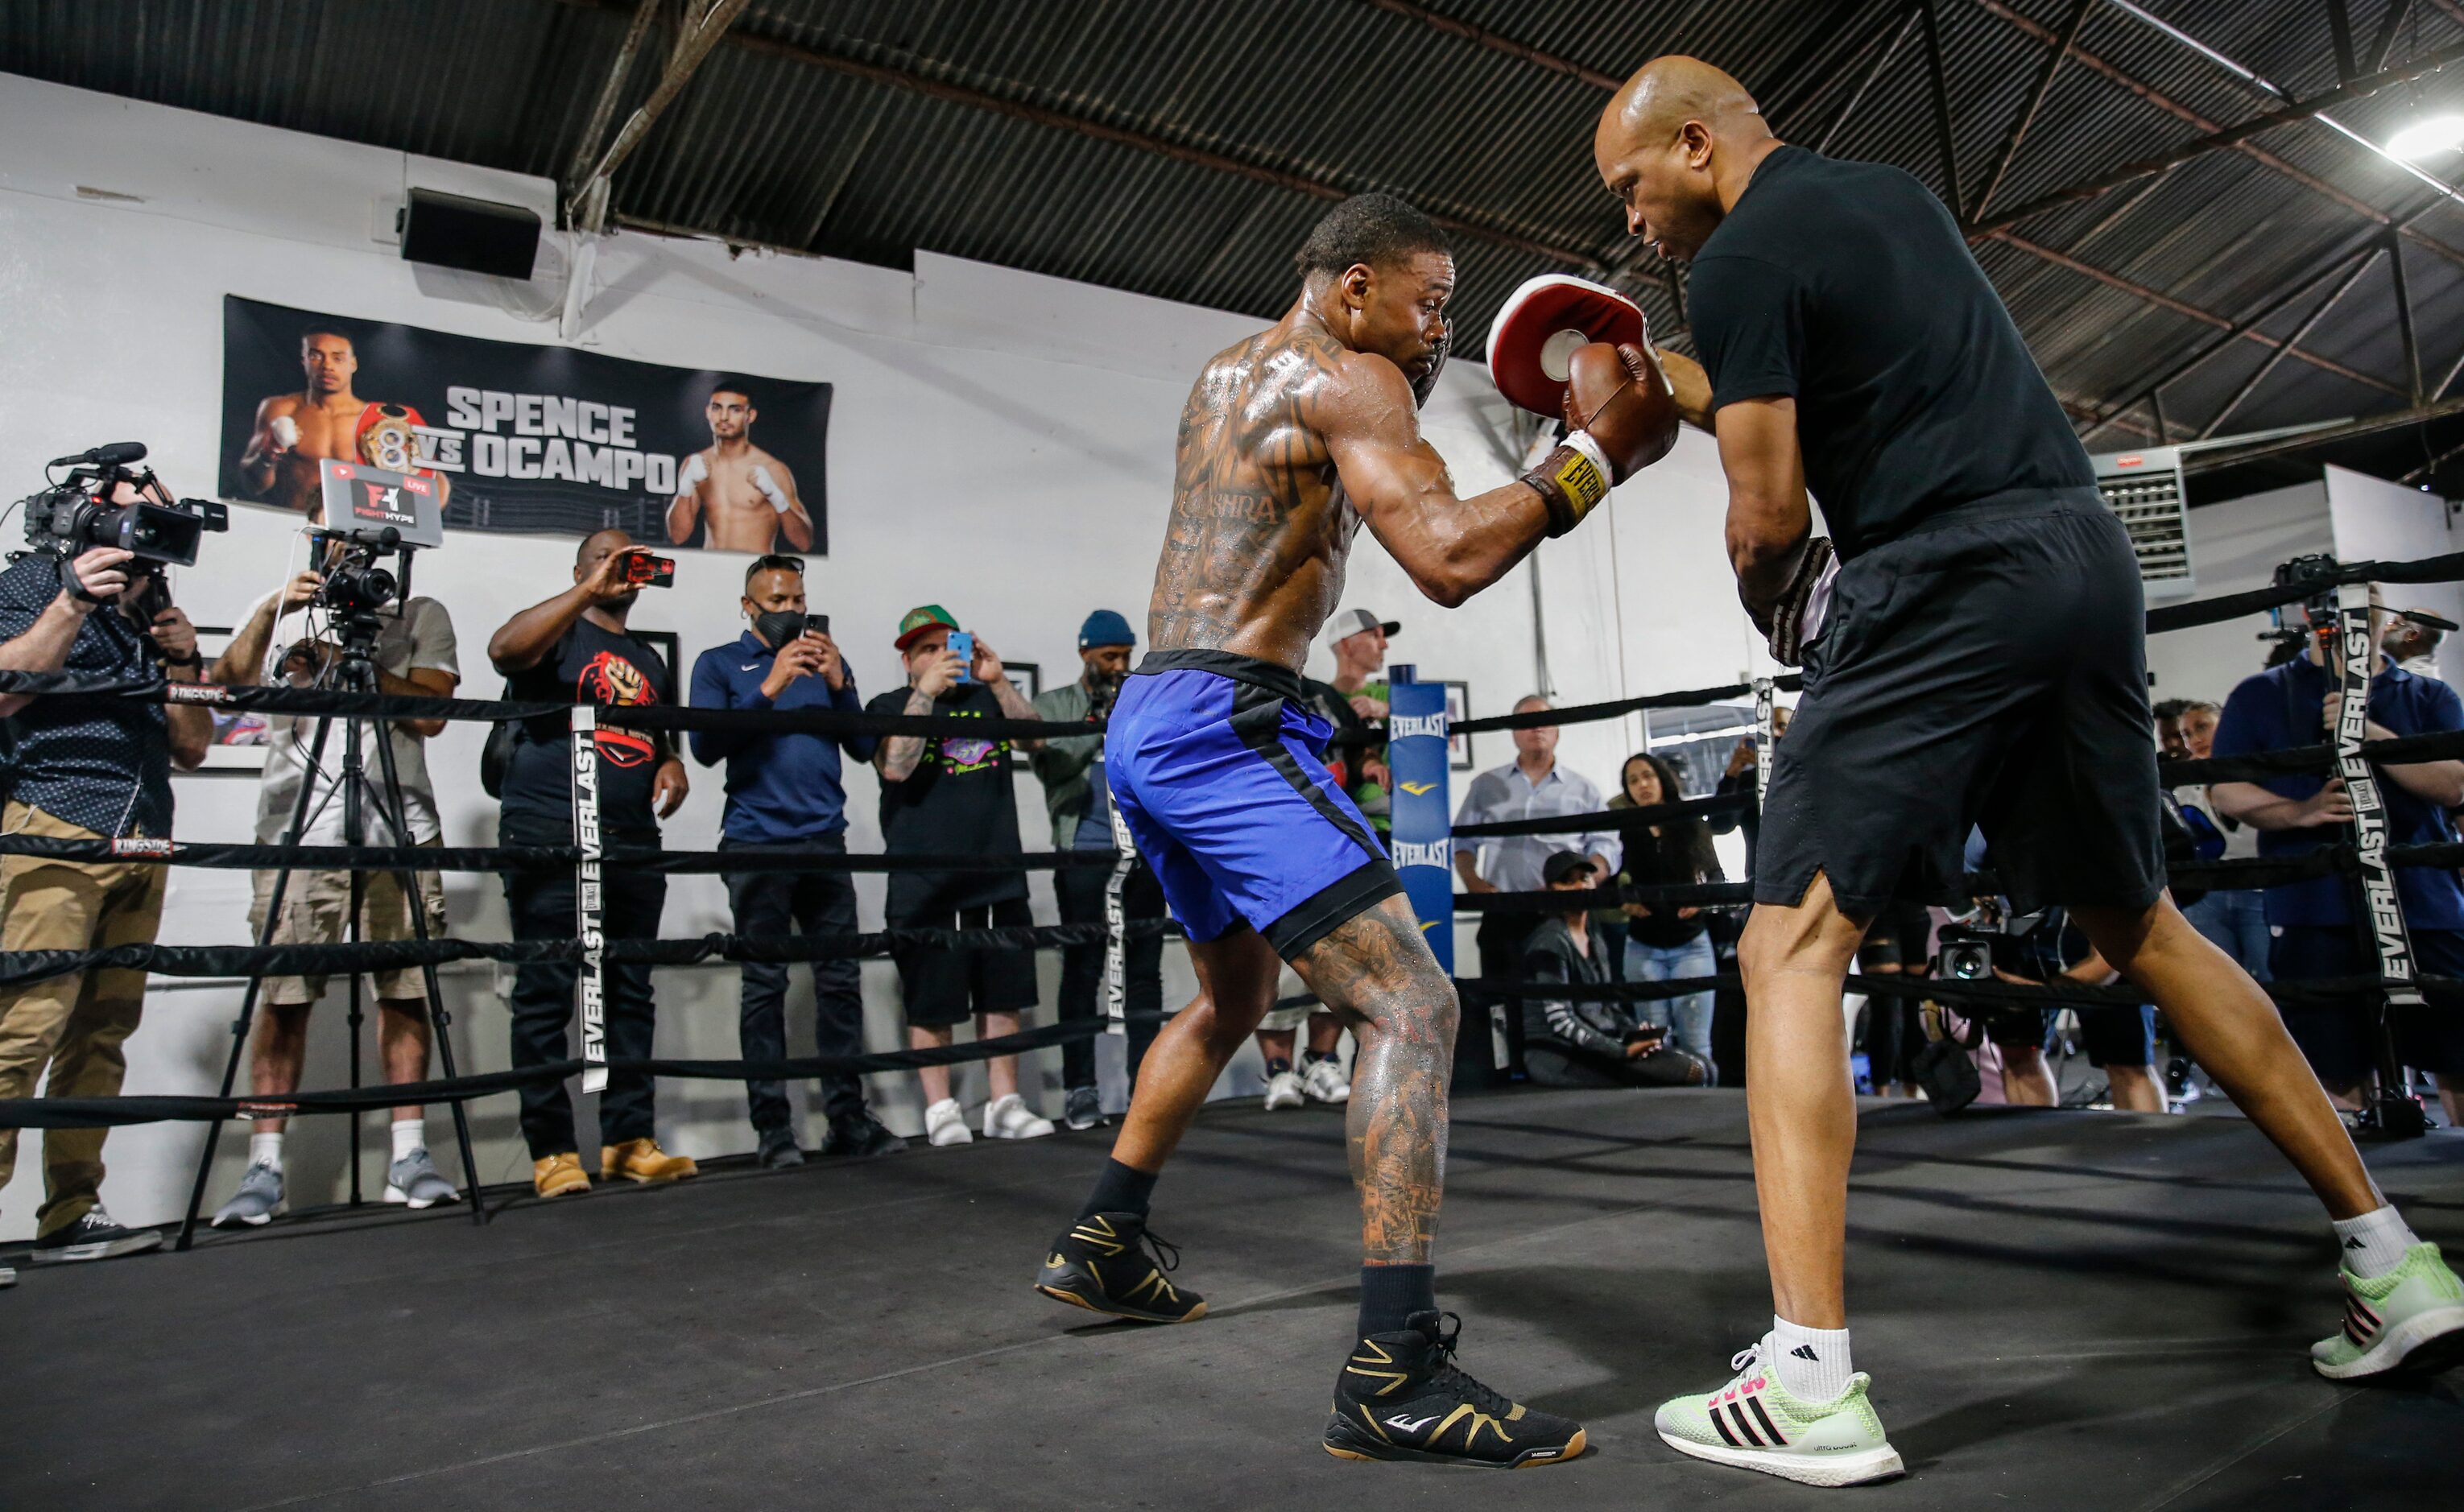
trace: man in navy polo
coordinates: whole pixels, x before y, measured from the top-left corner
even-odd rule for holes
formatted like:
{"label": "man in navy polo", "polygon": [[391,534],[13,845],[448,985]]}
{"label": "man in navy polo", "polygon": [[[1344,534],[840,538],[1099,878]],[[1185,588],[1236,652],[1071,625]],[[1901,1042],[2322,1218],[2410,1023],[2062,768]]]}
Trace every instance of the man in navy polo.
{"label": "man in navy polo", "polygon": [[[2305,655],[2243,680],[2229,698],[2211,746],[2218,758],[2331,742],[2341,705],[2340,680],[2312,638]],[[2350,879],[2332,874],[2266,889],[2271,972],[2277,982],[2377,974],[2377,963],[2354,927]],[[2217,811],[2256,828],[2261,856],[2294,857],[2348,839],[2353,809],[2343,778],[2305,773],[2253,782],[2219,782],[2209,790]],[[2464,802],[2464,759],[2377,766],[2391,844],[2453,844],[2458,836],[2448,810]],[[2464,887],[2453,868],[2403,867],[2396,870],[2398,894],[2421,973],[2464,977]],[[2369,1015],[2358,1009],[2285,1007],[2284,1020],[2328,1091],[2345,1107],[2356,1107],[2375,1066]],[[2369,690],[2365,740],[2464,731],[2464,701],[2445,683],[2406,670],[2383,655]],[[2457,1121],[2459,1083],[2464,1083],[2464,1018],[2432,1008],[2396,1012],[2394,1029],[2401,1062],[2435,1074],[2450,1125]],[[2382,625],[2373,592],[2373,642]]]}
{"label": "man in navy polo", "polygon": [[[705,651],[694,664],[690,701],[697,709],[863,711],[851,675],[829,634],[807,620],[803,560],[766,554],[748,567],[741,608],[751,626],[738,641]],[[722,851],[821,849],[844,854],[846,825],[841,752],[861,763],[873,757],[875,738],[791,732],[764,734],[695,730],[689,738],[696,760],[727,766]],[[737,933],[748,936],[855,932],[858,919],[851,877],[843,870],[726,872]],[[858,963],[850,957],[815,960],[817,1054],[849,1057],[862,1052],[863,1012]],[[746,1060],[779,1060],[786,1057],[783,1012],[788,972],[783,963],[745,962],[741,970],[740,1044]],[[906,1146],[869,1113],[858,1076],[839,1073],[819,1081],[828,1129],[824,1154],[861,1156],[895,1152]],[[751,1082],[746,1093],[762,1166],[775,1169],[803,1162],[781,1082]]]}

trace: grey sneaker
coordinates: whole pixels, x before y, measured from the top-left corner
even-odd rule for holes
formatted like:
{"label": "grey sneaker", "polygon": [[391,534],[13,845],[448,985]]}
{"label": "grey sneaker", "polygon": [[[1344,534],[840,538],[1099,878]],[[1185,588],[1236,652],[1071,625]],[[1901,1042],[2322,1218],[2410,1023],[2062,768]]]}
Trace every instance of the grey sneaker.
{"label": "grey sneaker", "polygon": [[16,1271],[12,1267],[0,1266],[0,1288],[13,1287],[17,1281]]}
{"label": "grey sneaker", "polygon": [[1091,1086],[1071,1087],[1067,1093],[1064,1121],[1069,1129],[1081,1131],[1106,1126],[1110,1121],[1103,1112],[1097,1088]]}
{"label": "grey sneaker", "polygon": [[211,1226],[220,1228],[237,1225],[261,1226],[284,1207],[284,1185],[281,1172],[270,1164],[259,1162],[249,1167],[232,1197],[217,1210],[211,1220]]}
{"label": "grey sneaker", "polygon": [[161,1232],[151,1229],[132,1230],[119,1225],[99,1203],[75,1222],[36,1240],[30,1258],[33,1263],[42,1264],[111,1259],[155,1249],[164,1241]]}
{"label": "grey sneaker", "polygon": [[428,1150],[420,1146],[389,1165],[384,1198],[386,1203],[406,1205],[414,1210],[424,1209],[440,1202],[458,1201],[459,1192],[439,1171]]}
{"label": "grey sneaker", "polygon": [[756,1162],[764,1170],[780,1170],[802,1166],[805,1160],[791,1128],[760,1131]]}

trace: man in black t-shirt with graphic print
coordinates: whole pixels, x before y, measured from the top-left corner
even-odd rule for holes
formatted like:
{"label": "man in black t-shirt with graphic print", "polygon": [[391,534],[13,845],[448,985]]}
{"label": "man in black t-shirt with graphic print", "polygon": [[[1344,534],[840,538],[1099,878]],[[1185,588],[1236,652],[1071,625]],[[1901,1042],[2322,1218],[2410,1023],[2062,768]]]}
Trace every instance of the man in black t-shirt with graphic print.
{"label": "man in black t-shirt with graphic print", "polygon": [[[882,780],[881,820],[886,854],[1013,857],[1022,853],[1016,808],[1014,743],[1006,738],[887,736],[873,758]],[[905,948],[893,951],[913,1048],[952,1044],[955,1027],[974,1017],[979,1039],[1018,1033],[1021,1011],[1036,1003],[1035,955],[1027,950]],[[928,603],[903,617],[895,643],[904,659],[910,687],[876,696],[867,706],[869,713],[1039,720],[1029,701],[1008,681],[999,657],[979,636],[974,638],[972,659],[963,658],[949,645],[959,626],[945,608]],[[900,869],[890,873],[886,922],[891,930],[1032,926],[1025,875],[1020,870],[938,872]],[[989,1061],[990,1095],[982,1129],[991,1138],[1030,1138],[1051,1133],[1053,1126],[1028,1108],[1019,1091],[1016,1056]],[[972,1140],[945,1066],[918,1071],[927,1105],[925,1133],[935,1147]]]}
{"label": "man in black t-shirt with graphic print", "polygon": [[[509,680],[507,698],[637,707],[675,702],[672,671],[654,648],[626,628],[639,588],[627,581],[627,561],[641,551],[622,530],[605,530],[585,538],[577,555],[573,587],[516,615],[489,642],[490,660]],[[675,812],[689,790],[684,765],[665,734],[605,725],[596,732],[602,835],[607,846],[657,847],[657,821]],[[506,846],[572,844],[572,736],[566,717],[551,715],[524,722],[507,763],[498,841]],[[600,1105],[603,1178],[664,1182],[696,1174],[693,1161],[663,1151],[655,1140],[652,1081],[645,1074],[611,1073]],[[512,1063],[517,1069],[564,1060],[579,967],[561,962],[519,966],[512,1001]],[[586,1191],[568,1090],[561,1082],[522,1088],[520,1123],[534,1160],[535,1190],[543,1198]],[[578,925],[574,872],[561,869],[509,872],[504,880],[516,939],[572,939]],[[609,1060],[643,1059],[652,1054],[654,1008],[648,964],[612,962],[605,968],[605,1051]],[[656,937],[667,889],[663,873],[603,866],[602,929],[608,938]]]}

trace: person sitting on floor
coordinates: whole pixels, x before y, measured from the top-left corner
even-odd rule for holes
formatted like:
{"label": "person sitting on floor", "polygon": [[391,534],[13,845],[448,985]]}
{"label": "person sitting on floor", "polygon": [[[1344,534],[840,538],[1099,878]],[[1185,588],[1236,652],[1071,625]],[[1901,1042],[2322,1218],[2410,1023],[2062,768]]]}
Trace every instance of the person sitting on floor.
{"label": "person sitting on floor", "polygon": [[[1523,1000],[1526,1068],[1533,1084],[1568,1087],[1708,1085],[1710,1067],[1703,1059],[1664,1042],[1664,1028],[1640,1024],[1628,1004],[1557,1000],[1533,996]],[[1599,985],[1610,980],[1609,967],[1589,928],[1589,909],[1582,895],[1594,890],[1600,873],[1594,860],[1571,849],[1549,856],[1541,868],[1546,888],[1570,893],[1568,912],[1546,918],[1525,943],[1522,975],[1529,984]]]}

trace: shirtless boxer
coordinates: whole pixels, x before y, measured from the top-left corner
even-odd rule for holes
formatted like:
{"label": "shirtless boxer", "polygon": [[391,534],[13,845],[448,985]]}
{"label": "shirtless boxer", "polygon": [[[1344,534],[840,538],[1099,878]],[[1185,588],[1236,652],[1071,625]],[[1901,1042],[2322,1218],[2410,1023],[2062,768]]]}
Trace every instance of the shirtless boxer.
{"label": "shirtless boxer", "polygon": [[357,367],[356,350],[349,337],[329,328],[311,326],[301,334],[301,361],[306,382],[302,392],[269,397],[258,405],[253,434],[239,463],[243,487],[254,497],[312,516],[322,509],[319,462],[323,459],[359,460],[359,427],[368,405],[352,390]]}
{"label": "shirtless boxer", "polygon": [[1175,496],[1150,608],[1150,650],[1111,712],[1105,772],[1119,810],[1186,931],[1200,991],[1154,1041],[1109,1165],[1076,1222],[1052,1243],[1038,1289],[1089,1310],[1161,1323],[1198,1319],[1204,1303],[1165,1277],[1177,1256],[1144,1227],[1155,1176],[1226,1064],[1271,1006],[1283,960],[1354,1031],[1360,1047],[1347,1118],[1351,1164],[1362,1199],[1364,1258],[1358,1328],[1323,1442],[1334,1456],[1525,1467],[1573,1457],[1586,1440],[1574,1422],[1516,1405],[1454,1368],[1454,1331],[1441,1330],[1430,1260],[1440,1203],[1457,999],[1369,826],[1320,761],[1331,728],[1306,704],[1298,671],[1341,594],[1348,555],[1363,523],[1433,601],[1452,607],[1501,578],[1543,538],[1570,531],[1616,482],[1661,455],[1674,436],[1675,411],[1642,351],[1595,343],[1575,354],[1569,408],[1581,427],[1525,479],[1463,499],[1416,420],[1444,354],[1455,269],[1441,230],[1401,200],[1373,193],[1344,202],[1318,223],[1298,256],[1304,290],[1280,323],[1209,361],[1180,418]]}
{"label": "shirtless boxer", "polygon": [[706,527],[703,547],[762,554],[778,550],[774,537],[783,534],[792,550],[811,550],[814,539],[813,524],[799,496],[793,472],[778,458],[751,443],[748,433],[758,414],[748,394],[740,388],[721,387],[713,392],[705,410],[714,443],[687,459],[678,472],[678,492],[666,515],[671,542],[685,544],[698,522]]}
{"label": "shirtless boxer", "polygon": [[[2101,954],[2161,1007],[2186,1046],[2307,1180],[2333,1218],[2347,1299],[2344,1330],[2312,1348],[2314,1368],[2334,1379],[2442,1367],[2464,1357],[2464,1285],[2385,1201],[2267,996],[2185,921],[2166,891],[2136,561],[2067,420],[1948,212],[1907,173],[1781,144],[1737,80],[1696,59],[1655,59],[1623,86],[1599,120],[1595,162],[1634,232],[1690,267],[1686,303],[1703,365],[1662,355],[1685,417],[1715,433],[1730,494],[1726,533],[1743,601],[1783,663],[1805,666],[1805,694],[1775,759],[1756,853],[1756,903],[1739,950],[1749,1013],[1749,1122],[1775,1319],[1723,1388],[1663,1404],[1658,1431],[1683,1453],[1818,1485],[1898,1475],[1902,1467],[1851,1365],[1843,1295],[1844,1209],[1856,1123],[1839,1007],[1842,979],[1872,919],[1903,889],[1948,897],[1971,824],[1982,824],[2021,910],[2062,902]],[[1819,499],[1832,538],[1813,538],[1808,496]],[[1840,567],[1823,603],[1822,568],[1836,539]]]}

